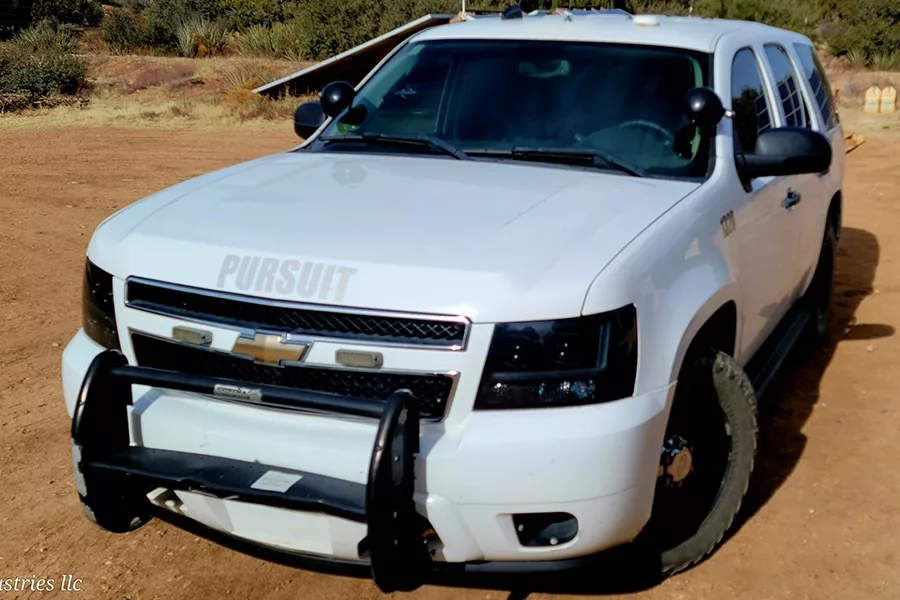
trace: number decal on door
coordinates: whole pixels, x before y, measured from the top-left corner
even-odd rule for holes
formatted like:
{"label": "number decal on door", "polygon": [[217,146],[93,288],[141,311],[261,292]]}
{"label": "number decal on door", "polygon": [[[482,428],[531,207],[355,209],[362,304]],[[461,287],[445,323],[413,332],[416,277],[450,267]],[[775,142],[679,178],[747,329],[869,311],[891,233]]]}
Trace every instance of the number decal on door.
{"label": "number decal on door", "polygon": [[733,211],[728,211],[720,220],[720,221],[724,235],[727,238],[730,234],[734,232],[736,225],[734,216]]}

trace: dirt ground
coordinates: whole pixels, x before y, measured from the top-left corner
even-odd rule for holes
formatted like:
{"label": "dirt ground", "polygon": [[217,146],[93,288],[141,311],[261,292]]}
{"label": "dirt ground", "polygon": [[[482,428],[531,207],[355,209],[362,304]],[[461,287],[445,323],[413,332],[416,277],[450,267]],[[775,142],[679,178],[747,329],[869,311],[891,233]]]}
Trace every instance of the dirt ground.
{"label": "dirt ground", "polygon": [[[16,577],[55,578],[70,575],[83,580],[81,597],[119,600],[192,598],[335,599],[382,597],[372,582],[310,573],[271,564],[219,547],[155,520],[132,534],[116,536],[95,528],[81,514],[71,474],[69,424],[61,394],[60,365],[62,349],[80,325],[80,289],[84,252],[94,227],[111,212],[161,188],[213,169],[294,146],[296,141],[288,125],[282,130],[224,132],[86,128],[0,128],[0,411],[0,579]],[[816,354],[796,357],[763,400],[760,457],[739,529],[715,555],[690,571],[627,597],[654,599],[900,598],[900,472],[893,460],[900,434],[897,369],[900,276],[900,211],[896,191],[900,184],[900,141],[871,140],[849,155],[844,235],[840,245],[832,345]],[[510,592],[427,586],[409,595],[413,599],[505,600]],[[60,594],[0,592],[0,597],[36,598]],[[528,598],[549,598],[552,594],[533,592]],[[599,592],[606,576],[595,573]],[[521,600],[529,589],[511,595]]]}

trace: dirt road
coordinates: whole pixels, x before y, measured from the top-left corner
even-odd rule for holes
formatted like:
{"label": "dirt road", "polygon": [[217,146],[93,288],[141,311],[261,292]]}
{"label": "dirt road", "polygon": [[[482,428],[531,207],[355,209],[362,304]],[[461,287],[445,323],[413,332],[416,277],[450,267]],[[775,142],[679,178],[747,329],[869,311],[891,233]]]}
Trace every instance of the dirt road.
{"label": "dirt road", "polygon": [[[296,140],[290,131],[229,133],[91,128],[0,130],[0,475],[0,577],[60,578],[65,574],[82,580],[80,597],[118,600],[233,597],[267,599],[381,598],[371,582],[315,574],[273,565],[218,547],[156,521],[131,534],[116,537],[91,526],[81,513],[71,476],[69,423],[61,396],[60,361],[63,348],[80,323],[80,288],[84,252],[94,227],[112,211],[175,182],[243,160],[291,147]],[[692,570],[630,597],[645,599],[895,598],[900,597],[900,470],[894,460],[900,438],[897,325],[900,320],[900,205],[898,201],[900,144],[871,141],[849,156],[844,234],[839,253],[835,315],[830,349],[796,359],[763,400],[761,454],[740,529],[713,557]],[[428,586],[410,595],[414,599],[505,599],[509,593],[479,589],[452,589]],[[20,597],[68,596],[35,592]],[[0,591],[2,599],[18,595]]]}

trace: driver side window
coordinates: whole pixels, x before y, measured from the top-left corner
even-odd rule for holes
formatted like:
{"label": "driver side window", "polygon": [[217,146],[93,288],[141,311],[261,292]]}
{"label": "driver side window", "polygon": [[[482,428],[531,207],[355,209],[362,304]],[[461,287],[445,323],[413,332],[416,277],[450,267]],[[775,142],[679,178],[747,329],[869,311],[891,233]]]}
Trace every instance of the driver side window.
{"label": "driver side window", "polygon": [[760,66],[753,51],[749,47],[741,50],[735,55],[732,68],[732,109],[734,113],[733,126],[734,151],[751,153],[755,151],[757,139],[762,132],[772,128],[771,110],[765,92]]}

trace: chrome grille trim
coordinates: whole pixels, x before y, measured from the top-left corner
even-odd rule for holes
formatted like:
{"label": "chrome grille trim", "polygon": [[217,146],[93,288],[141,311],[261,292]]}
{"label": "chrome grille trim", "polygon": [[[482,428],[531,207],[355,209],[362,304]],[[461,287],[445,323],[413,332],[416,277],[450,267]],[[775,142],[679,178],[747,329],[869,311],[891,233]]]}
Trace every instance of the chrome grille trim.
{"label": "chrome grille trim", "polygon": [[[295,333],[314,341],[341,342],[359,345],[394,347],[416,349],[465,351],[471,330],[471,322],[467,317],[340,307],[336,306],[286,301],[212,290],[136,277],[128,277],[125,283],[125,305],[129,308],[195,323],[227,328],[239,331],[243,334],[249,334],[255,331],[267,331],[281,333]],[[261,326],[255,327],[248,323],[241,323],[240,319],[210,315],[198,316],[184,313],[174,308],[142,305],[141,301],[132,299],[130,289],[131,283],[172,292],[178,292],[232,302],[248,304],[273,310],[282,309],[286,311],[303,311],[324,317],[332,314],[337,319],[344,317],[356,317],[399,321],[408,320],[411,324],[396,326],[402,330],[421,324],[439,326],[443,324],[462,326],[462,333],[459,340],[454,339],[445,341],[424,340],[411,335],[399,340],[405,336],[381,337],[378,333],[364,334],[345,333],[341,334],[316,333],[285,327]]]}

